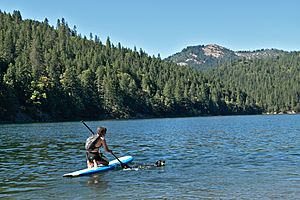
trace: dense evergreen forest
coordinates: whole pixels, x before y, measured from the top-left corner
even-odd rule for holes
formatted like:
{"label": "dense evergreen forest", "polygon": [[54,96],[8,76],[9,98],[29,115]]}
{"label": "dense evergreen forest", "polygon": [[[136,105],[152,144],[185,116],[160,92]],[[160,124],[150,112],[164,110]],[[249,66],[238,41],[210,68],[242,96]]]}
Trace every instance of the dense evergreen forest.
{"label": "dense evergreen forest", "polygon": [[256,59],[242,59],[233,63],[225,63],[217,68],[208,71],[208,76],[217,81],[221,81],[227,88],[241,90],[251,97],[246,99],[246,104],[254,104],[258,106],[266,113],[270,113],[274,114],[281,113],[300,113],[300,52],[290,52],[274,58]]}
{"label": "dense evergreen forest", "polygon": [[[278,61],[270,60],[247,60],[224,66],[209,72],[200,72],[189,67],[181,66],[161,60],[159,56],[150,56],[142,50],[131,49],[123,47],[120,43],[113,45],[108,37],[104,44],[98,36],[91,34],[88,38],[77,33],[76,27],[70,28],[64,19],[58,20],[56,27],[49,25],[47,18],[42,22],[27,19],[23,20],[19,10],[12,13],[0,12],[0,122],[33,121],[56,121],[88,119],[163,117],[213,115],[242,114],[254,114],[269,111],[299,110],[299,54],[293,54],[288,57],[279,58]],[[286,68],[287,63],[290,67]]]}

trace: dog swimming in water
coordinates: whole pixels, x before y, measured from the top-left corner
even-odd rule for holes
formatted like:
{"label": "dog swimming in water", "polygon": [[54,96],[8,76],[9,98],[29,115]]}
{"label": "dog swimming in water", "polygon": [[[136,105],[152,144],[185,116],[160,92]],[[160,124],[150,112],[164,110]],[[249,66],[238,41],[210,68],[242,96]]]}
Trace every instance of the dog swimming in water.
{"label": "dog swimming in water", "polygon": [[164,167],[165,165],[165,160],[158,160],[153,164],[149,164],[139,165],[139,168],[143,169],[147,169],[155,167]]}
{"label": "dog swimming in water", "polygon": [[166,162],[164,161],[166,160],[158,160],[153,164],[139,164],[131,166],[131,168],[136,170],[141,169],[148,169],[164,167]]}
{"label": "dog swimming in water", "polygon": [[154,165],[154,166],[159,167],[165,166],[165,160],[157,160]]}

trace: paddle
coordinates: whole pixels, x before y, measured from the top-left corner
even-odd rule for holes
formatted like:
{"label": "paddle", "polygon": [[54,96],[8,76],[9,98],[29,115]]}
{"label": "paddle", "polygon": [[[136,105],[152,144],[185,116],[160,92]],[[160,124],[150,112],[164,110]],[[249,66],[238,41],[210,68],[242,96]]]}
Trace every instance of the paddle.
{"label": "paddle", "polygon": [[[120,162],[121,166],[121,167],[126,169],[127,168],[131,168],[131,167],[124,163],[120,161],[118,157],[112,152],[110,153]],[[81,121],[90,132],[94,135],[96,134],[88,127],[88,126],[84,121]]]}
{"label": "paddle", "polygon": [[81,121],[85,126],[92,134],[93,136],[95,134],[87,125],[84,121]]}
{"label": "paddle", "polygon": [[120,163],[122,168],[128,169],[126,168],[131,168],[131,167],[124,163],[120,161],[118,157],[112,152],[111,153]]}

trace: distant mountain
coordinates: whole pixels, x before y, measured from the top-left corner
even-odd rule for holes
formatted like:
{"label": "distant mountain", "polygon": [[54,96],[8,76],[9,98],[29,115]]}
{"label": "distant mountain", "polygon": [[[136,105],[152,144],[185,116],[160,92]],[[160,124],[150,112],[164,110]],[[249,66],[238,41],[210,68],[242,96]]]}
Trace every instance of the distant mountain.
{"label": "distant mountain", "polygon": [[261,59],[269,57],[275,57],[286,53],[285,51],[274,49],[266,49],[251,51],[233,51],[224,47],[214,44],[207,45],[189,46],[185,48],[180,52],[170,56],[164,60],[169,61],[179,64],[178,65],[184,66],[188,65],[195,68],[200,69],[205,69],[216,66],[222,63],[236,60],[242,58],[252,59],[257,58]]}

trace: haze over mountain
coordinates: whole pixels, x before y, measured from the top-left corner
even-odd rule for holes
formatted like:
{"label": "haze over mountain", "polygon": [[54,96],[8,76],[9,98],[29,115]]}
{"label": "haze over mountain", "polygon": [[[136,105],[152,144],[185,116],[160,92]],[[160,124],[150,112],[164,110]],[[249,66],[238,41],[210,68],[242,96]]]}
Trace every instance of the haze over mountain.
{"label": "haze over mountain", "polygon": [[260,59],[274,57],[287,53],[289,53],[285,51],[276,49],[264,49],[252,51],[234,51],[216,44],[210,44],[206,45],[188,46],[182,50],[182,51],[168,57],[164,60],[170,61],[176,63],[181,66],[191,66],[197,69],[205,69],[216,66],[221,63],[228,62],[243,58],[250,59]]}

